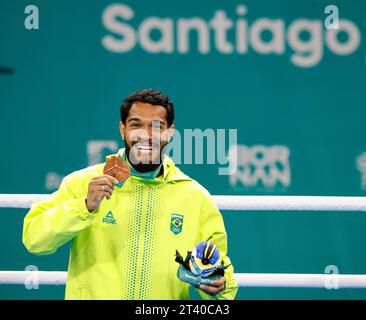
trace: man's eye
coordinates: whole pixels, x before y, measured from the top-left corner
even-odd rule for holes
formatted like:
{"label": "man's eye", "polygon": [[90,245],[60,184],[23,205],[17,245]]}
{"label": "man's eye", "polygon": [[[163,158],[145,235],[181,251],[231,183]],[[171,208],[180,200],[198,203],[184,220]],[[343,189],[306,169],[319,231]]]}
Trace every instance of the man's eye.
{"label": "man's eye", "polygon": [[137,123],[134,123],[130,124],[130,127],[137,128],[135,127],[139,127],[139,124]]}
{"label": "man's eye", "polygon": [[153,123],[152,128],[157,130],[161,130],[165,129],[165,125],[161,123],[159,124],[154,124]]}

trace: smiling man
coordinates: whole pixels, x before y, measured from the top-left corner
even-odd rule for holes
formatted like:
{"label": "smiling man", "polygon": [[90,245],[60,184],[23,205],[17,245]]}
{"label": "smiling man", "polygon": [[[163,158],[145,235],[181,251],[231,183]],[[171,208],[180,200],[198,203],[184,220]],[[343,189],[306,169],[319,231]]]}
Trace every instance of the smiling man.
{"label": "smiling man", "polygon": [[237,292],[237,284],[233,276],[234,269],[227,255],[227,237],[222,217],[210,195],[202,186],[179,170],[170,158],[163,153],[174,132],[174,106],[166,95],[156,90],[146,89],[130,94],[124,101],[121,108],[120,134],[125,143],[125,147],[112,156],[122,160],[130,174],[121,182],[111,175],[103,173],[106,163],[100,164],[76,171],[65,177],[59,189],[45,201],[34,203],[24,220],[23,243],[29,251],[35,254],[52,254],[66,242],[71,241],[70,256],[65,299],[189,299],[189,285],[177,278],[178,264],[173,260],[176,250],[183,252],[191,251],[195,245],[202,241],[209,241],[217,245],[220,252],[220,260],[228,267],[220,278],[197,288],[200,295],[205,299],[234,299]]}

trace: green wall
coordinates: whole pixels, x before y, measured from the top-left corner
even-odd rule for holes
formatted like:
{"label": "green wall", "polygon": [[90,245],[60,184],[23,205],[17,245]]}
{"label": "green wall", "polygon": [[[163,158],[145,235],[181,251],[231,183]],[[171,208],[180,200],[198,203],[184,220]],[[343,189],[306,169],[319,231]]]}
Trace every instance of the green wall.
{"label": "green wall", "polygon": [[[54,191],[63,175],[97,162],[112,150],[107,147],[98,151],[98,141],[107,141],[110,147],[123,146],[118,129],[120,103],[127,94],[140,88],[153,87],[166,92],[176,105],[176,128],[181,129],[237,129],[237,142],[244,154],[239,160],[239,174],[233,177],[218,175],[218,165],[179,165],[183,170],[202,184],[213,194],[262,195],[299,195],[366,196],[366,179],[362,186],[362,174],[366,174],[366,165],[357,165],[356,161],[366,150],[365,135],[366,99],[365,36],[366,3],[362,1],[334,1],[346,30],[330,31],[324,27],[326,0],[276,1],[194,1],[176,2],[163,0],[114,2],[108,1],[33,1],[39,10],[39,30],[26,30],[24,21],[28,15],[23,10],[30,2],[3,0],[0,5],[0,108],[1,166],[0,193],[49,193]],[[227,212],[223,212],[229,239],[229,253],[237,272],[323,273],[327,265],[336,265],[341,273],[366,274],[366,260],[364,256],[366,219],[362,213],[250,212]],[[38,257],[28,253],[21,243],[22,224],[26,209],[4,209],[0,210],[0,270],[24,270],[27,265],[37,265],[40,270],[67,270],[68,246],[51,256]],[[239,288],[238,299],[365,299],[366,290]],[[39,290],[27,290],[22,286],[8,286],[0,285],[0,299],[63,299],[64,287],[41,286]],[[220,33],[212,27],[214,15],[221,9],[233,26],[220,39]],[[184,25],[194,17],[202,30],[200,35],[192,31],[188,43],[184,41]],[[165,25],[164,31],[152,30],[148,38],[144,32],[149,24],[158,22]],[[245,154],[252,154],[257,150],[265,150],[255,154],[257,161],[246,162]],[[126,16],[115,17],[118,12],[134,14],[128,21]],[[271,30],[257,31],[266,23],[274,26]],[[272,150],[281,150],[281,156]]]}

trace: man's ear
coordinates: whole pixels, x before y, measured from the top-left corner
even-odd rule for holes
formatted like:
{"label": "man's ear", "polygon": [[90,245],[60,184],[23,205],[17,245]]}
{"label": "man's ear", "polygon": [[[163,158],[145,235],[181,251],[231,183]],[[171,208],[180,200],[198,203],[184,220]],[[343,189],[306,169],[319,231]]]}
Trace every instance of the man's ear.
{"label": "man's ear", "polygon": [[119,128],[122,139],[125,140],[125,126],[121,120],[119,123]]}
{"label": "man's ear", "polygon": [[173,123],[168,129],[168,142],[170,142],[173,136],[175,129],[175,127]]}

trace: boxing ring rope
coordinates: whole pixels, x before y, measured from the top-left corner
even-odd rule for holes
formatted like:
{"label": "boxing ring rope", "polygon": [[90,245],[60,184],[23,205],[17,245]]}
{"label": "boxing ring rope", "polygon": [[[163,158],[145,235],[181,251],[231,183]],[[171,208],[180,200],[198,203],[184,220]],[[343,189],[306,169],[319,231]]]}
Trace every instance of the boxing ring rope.
{"label": "boxing ring rope", "polygon": [[[329,274],[293,274],[259,273],[238,273],[234,274],[239,287],[271,287],[314,288],[355,288],[366,288],[366,275],[351,275]],[[50,285],[65,285],[67,277],[67,272],[55,271],[0,271],[0,284],[24,285],[27,284]]]}
{"label": "boxing ring rope", "polygon": [[[232,196],[216,195],[212,197],[220,210],[263,211],[356,211],[366,212],[366,197],[336,197],[314,196]],[[366,275],[344,274],[291,274],[269,273],[236,273],[234,275],[240,287],[276,287],[327,288],[327,284],[330,288],[366,288]],[[65,285],[67,277],[67,272],[57,271],[0,271],[0,284],[20,284],[24,285],[30,282],[42,285]],[[45,200],[49,195],[47,194],[0,194],[0,208],[30,208],[32,202]]]}
{"label": "boxing ring rope", "polygon": [[[219,209],[224,210],[260,211],[366,211],[366,197],[341,197],[319,196],[237,196],[215,195],[213,197]],[[30,208],[33,201],[41,201],[46,199],[50,195],[46,194],[0,194],[0,208]]]}

